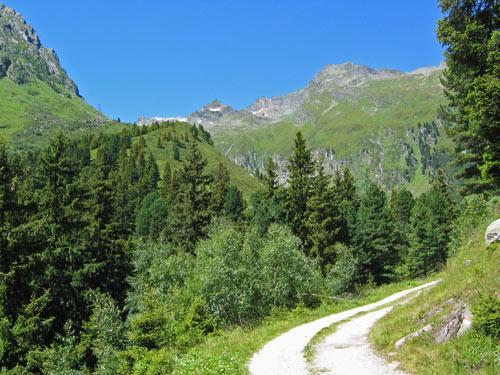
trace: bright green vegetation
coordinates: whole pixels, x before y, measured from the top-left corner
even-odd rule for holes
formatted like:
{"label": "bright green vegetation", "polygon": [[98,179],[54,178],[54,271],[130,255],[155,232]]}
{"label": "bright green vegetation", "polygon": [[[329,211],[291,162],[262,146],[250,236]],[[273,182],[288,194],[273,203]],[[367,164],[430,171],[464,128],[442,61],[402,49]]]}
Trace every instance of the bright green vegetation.
{"label": "bright green vegetation", "polygon": [[[157,162],[160,173],[162,176],[167,162],[172,170],[177,169],[188,152],[188,142],[184,140],[192,138],[192,126],[185,123],[176,123],[174,124],[164,125],[157,127],[153,125],[149,128],[144,136],[146,143],[147,152],[151,152]],[[198,143],[199,150],[207,161],[207,169],[213,172],[221,162],[229,171],[231,180],[234,185],[235,185],[241,190],[247,199],[250,198],[251,193],[255,192],[258,188],[260,184],[260,180],[221,154],[210,142],[203,141]]]}
{"label": "bright green vegetation", "polygon": [[[447,373],[460,374],[480,373],[491,374],[498,372],[499,361],[499,320],[500,302],[497,295],[500,282],[498,268],[500,261],[498,245],[487,248],[484,243],[484,232],[487,225],[499,216],[500,208],[497,201],[491,202],[485,213],[484,202],[479,198],[469,198],[469,204],[455,226],[453,243],[456,254],[449,262],[446,268],[439,276],[443,281],[431,290],[423,291],[417,298],[406,304],[398,307],[375,326],[370,338],[374,345],[385,354],[396,352],[396,357],[390,357],[401,362],[404,369],[412,373],[425,374]],[[472,329],[464,335],[442,344],[437,343],[434,336],[437,329],[441,329],[449,320],[449,316],[460,302],[471,306],[474,316]],[[433,332],[408,341],[398,351],[394,347],[394,343],[406,335],[416,331],[430,323],[434,328]]]}
{"label": "bright green vegetation", "polygon": [[326,301],[320,306],[314,309],[309,309],[303,306],[299,306],[292,310],[275,309],[269,317],[265,318],[257,325],[232,329],[216,333],[191,349],[179,359],[174,368],[174,374],[190,374],[194,373],[205,374],[223,373],[240,374],[248,374],[247,365],[253,354],[269,341],[292,328],[325,316],[374,302],[399,291],[419,285],[420,281],[411,280],[371,288],[365,287],[349,298]]}
{"label": "bright green vegetation", "polygon": [[0,135],[8,138],[23,147],[31,147],[40,143],[45,143],[49,135],[54,133],[56,129],[85,130],[102,125],[108,121],[105,117],[88,104],[82,98],[75,95],[66,95],[58,94],[46,84],[36,79],[32,79],[28,83],[17,84],[6,76],[0,80]]}

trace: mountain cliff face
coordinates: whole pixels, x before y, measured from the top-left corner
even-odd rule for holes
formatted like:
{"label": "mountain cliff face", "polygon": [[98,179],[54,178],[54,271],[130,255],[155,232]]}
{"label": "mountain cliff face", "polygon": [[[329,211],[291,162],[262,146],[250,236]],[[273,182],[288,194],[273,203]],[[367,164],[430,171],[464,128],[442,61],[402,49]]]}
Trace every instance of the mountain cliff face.
{"label": "mountain cliff face", "polygon": [[57,92],[69,95],[79,95],[77,86],[68,76],[62,67],[54,50],[42,46],[40,39],[38,35],[31,25],[27,24],[23,17],[14,10],[5,6],[0,3],[0,77],[7,76],[15,82],[19,84],[26,83],[30,78],[35,77],[46,83]]}
{"label": "mountain cliff face", "polygon": [[0,3],[0,136],[11,138],[16,143],[26,145],[38,143],[56,129],[61,129],[79,130],[103,125],[109,121],[106,117],[87,104],[80,95],[77,86],[70,78],[60,63],[56,53],[53,49],[45,48],[34,28],[25,21],[21,14],[10,8]]}
{"label": "mountain cliff face", "polygon": [[287,179],[286,160],[291,151],[294,135],[299,129],[303,132],[315,156],[324,160],[326,170],[331,173],[344,166],[352,168],[361,181],[375,180],[389,190],[396,185],[407,184],[415,191],[424,190],[428,179],[437,168],[446,167],[448,160],[447,151],[448,143],[437,117],[438,106],[445,101],[439,77],[443,68],[436,67],[419,69],[409,73],[392,70],[378,70],[350,63],[337,65],[328,65],[304,88],[288,95],[270,98],[260,98],[252,105],[242,110],[236,110],[229,106],[216,101],[205,106],[188,117],[188,122],[202,125],[212,133],[216,146],[239,164],[251,170],[262,170],[265,158],[271,156],[280,166],[282,182]]}

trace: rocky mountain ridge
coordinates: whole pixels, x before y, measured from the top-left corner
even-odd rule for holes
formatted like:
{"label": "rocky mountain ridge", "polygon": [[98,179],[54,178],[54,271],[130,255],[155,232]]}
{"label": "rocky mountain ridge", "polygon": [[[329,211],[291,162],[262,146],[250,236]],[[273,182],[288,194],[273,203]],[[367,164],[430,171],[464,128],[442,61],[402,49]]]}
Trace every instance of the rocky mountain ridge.
{"label": "rocky mountain ridge", "polygon": [[44,47],[38,35],[32,26],[27,23],[21,14],[10,8],[0,3],[0,77],[7,76],[15,82],[19,84],[26,83],[31,77],[35,77],[46,83],[57,92],[62,94],[79,96],[78,86],[71,80],[61,65],[58,57],[56,53],[53,49]]}

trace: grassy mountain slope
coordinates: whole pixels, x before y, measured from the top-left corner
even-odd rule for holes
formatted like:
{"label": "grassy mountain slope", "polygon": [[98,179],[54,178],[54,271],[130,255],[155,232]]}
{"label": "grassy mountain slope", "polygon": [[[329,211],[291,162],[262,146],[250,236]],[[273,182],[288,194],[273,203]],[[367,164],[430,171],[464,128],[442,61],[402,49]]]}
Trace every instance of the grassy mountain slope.
{"label": "grassy mountain slope", "polygon": [[104,116],[84,101],[81,97],[74,95],[68,96],[59,94],[43,82],[37,79],[33,79],[29,82],[24,84],[17,84],[7,77],[0,80],[0,134],[10,139],[15,143],[21,145],[37,144],[44,139],[56,129],[76,130],[99,126],[107,122]]}
{"label": "grassy mountain slope", "polygon": [[[390,356],[390,360],[398,359],[407,372],[422,374],[461,374],[480,373],[491,374],[498,373],[500,343],[497,338],[486,335],[478,329],[477,324],[480,318],[473,308],[483,296],[496,296],[496,328],[498,333],[498,309],[498,292],[500,284],[498,269],[500,265],[500,257],[498,246],[487,248],[484,243],[484,233],[488,224],[500,215],[500,207],[499,203],[482,224],[475,228],[441,275],[442,283],[430,290],[426,291],[410,302],[397,308],[376,325],[371,335],[371,340],[382,353]],[[450,319],[451,314],[461,305],[471,306],[474,314],[472,329],[464,335],[441,344],[436,342],[436,335]],[[433,330],[405,343],[398,351],[393,345],[403,337],[422,328],[428,324],[432,324]]]}
{"label": "grassy mountain slope", "polygon": [[[262,168],[264,157],[271,156],[284,168],[284,161],[291,151],[294,135],[299,129],[303,132],[310,146],[317,154],[324,156],[326,170],[332,172],[344,165],[348,165],[361,180],[374,179],[387,188],[403,184],[409,184],[409,188],[417,192],[424,190],[429,176],[439,167],[446,167],[449,143],[440,124],[435,122],[431,129],[419,128],[418,123],[430,123],[436,120],[438,107],[445,101],[440,83],[440,69],[426,74],[401,74],[381,79],[369,80],[358,86],[319,88],[312,84],[307,89],[306,99],[293,113],[276,122],[256,122],[247,112],[240,121],[236,123],[234,113],[228,115],[226,121],[209,128],[213,135],[215,144],[240,164],[250,169]],[[354,65],[353,77],[358,74]]]}
{"label": "grassy mountain slope", "polygon": [[[188,151],[187,148],[188,144],[193,138],[191,131],[191,126],[185,123],[178,122],[174,124],[162,125],[144,135],[147,147],[147,152],[152,152],[157,162],[160,173],[163,173],[164,167],[167,160],[169,162],[171,170],[177,169]],[[221,163],[227,167],[230,173],[231,183],[238,187],[242,192],[244,196],[248,199],[252,193],[256,191],[261,185],[260,180],[252,175],[246,170],[221,154],[215,147],[200,137],[196,137],[195,139],[202,154],[207,160],[207,171],[214,171],[218,164]],[[178,145],[179,156],[178,161],[174,156],[174,142]]]}
{"label": "grassy mountain slope", "polygon": [[84,100],[80,95],[76,84],[71,80],[62,66],[54,50],[44,47],[38,35],[31,25],[26,22],[22,15],[0,3],[0,135],[10,139],[18,146],[32,146],[45,141],[47,137],[56,129],[76,130],[97,127],[109,122],[107,118],[89,105]]}

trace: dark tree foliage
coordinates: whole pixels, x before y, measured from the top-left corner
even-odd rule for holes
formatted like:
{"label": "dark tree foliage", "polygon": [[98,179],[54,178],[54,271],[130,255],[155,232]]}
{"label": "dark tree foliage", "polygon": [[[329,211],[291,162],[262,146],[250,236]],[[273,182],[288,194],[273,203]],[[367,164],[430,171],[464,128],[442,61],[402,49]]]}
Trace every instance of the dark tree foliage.
{"label": "dark tree foliage", "polygon": [[354,237],[355,255],[359,262],[361,280],[365,281],[372,277],[377,282],[383,282],[391,279],[398,260],[398,255],[395,248],[394,239],[394,232],[391,224],[389,218],[386,195],[378,186],[372,183],[368,187],[361,200],[356,223],[357,228]]}
{"label": "dark tree foliage", "polygon": [[192,253],[198,240],[205,237],[207,233],[207,228],[211,220],[212,213],[210,209],[213,195],[210,189],[212,177],[204,172],[207,162],[199,150],[196,143],[194,141],[190,143],[188,153],[182,164],[178,177],[178,185],[174,206],[170,215],[168,232],[170,240],[181,250]]}
{"label": "dark tree foliage", "polygon": [[334,247],[335,243],[339,241],[343,223],[343,220],[341,216],[340,203],[333,187],[330,183],[331,178],[325,175],[323,165],[323,160],[320,159],[317,164],[317,172],[314,178],[312,188],[312,195],[307,203],[307,207],[309,214],[306,224],[308,229],[309,241],[311,247],[309,251],[311,255],[317,259],[323,268],[333,264],[335,259],[335,252]]}
{"label": "dark tree foliage", "polygon": [[445,48],[446,68],[442,82],[448,99],[448,105],[442,109],[442,115],[448,124],[449,133],[455,142],[457,162],[463,167],[459,176],[466,179],[463,193],[478,192],[488,189],[498,190],[500,183],[500,109],[498,104],[500,100],[500,6],[498,0],[440,0],[440,6],[445,16],[438,24],[438,38]]}
{"label": "dark tree foliage", "polygon": [[307,203],[311,196],[314,170],[314,163],[312,157],[311,151],[307,148],[305,140],[300,130],[296,135],[294,142],[294,148],[292,157],[290,158],[288,167],[289,171],[289,179],[284,202],[284,210],[286,217],[286,221],[292,230],[301,240],[308,247],[308,231],[306,223],[308,212]]}

